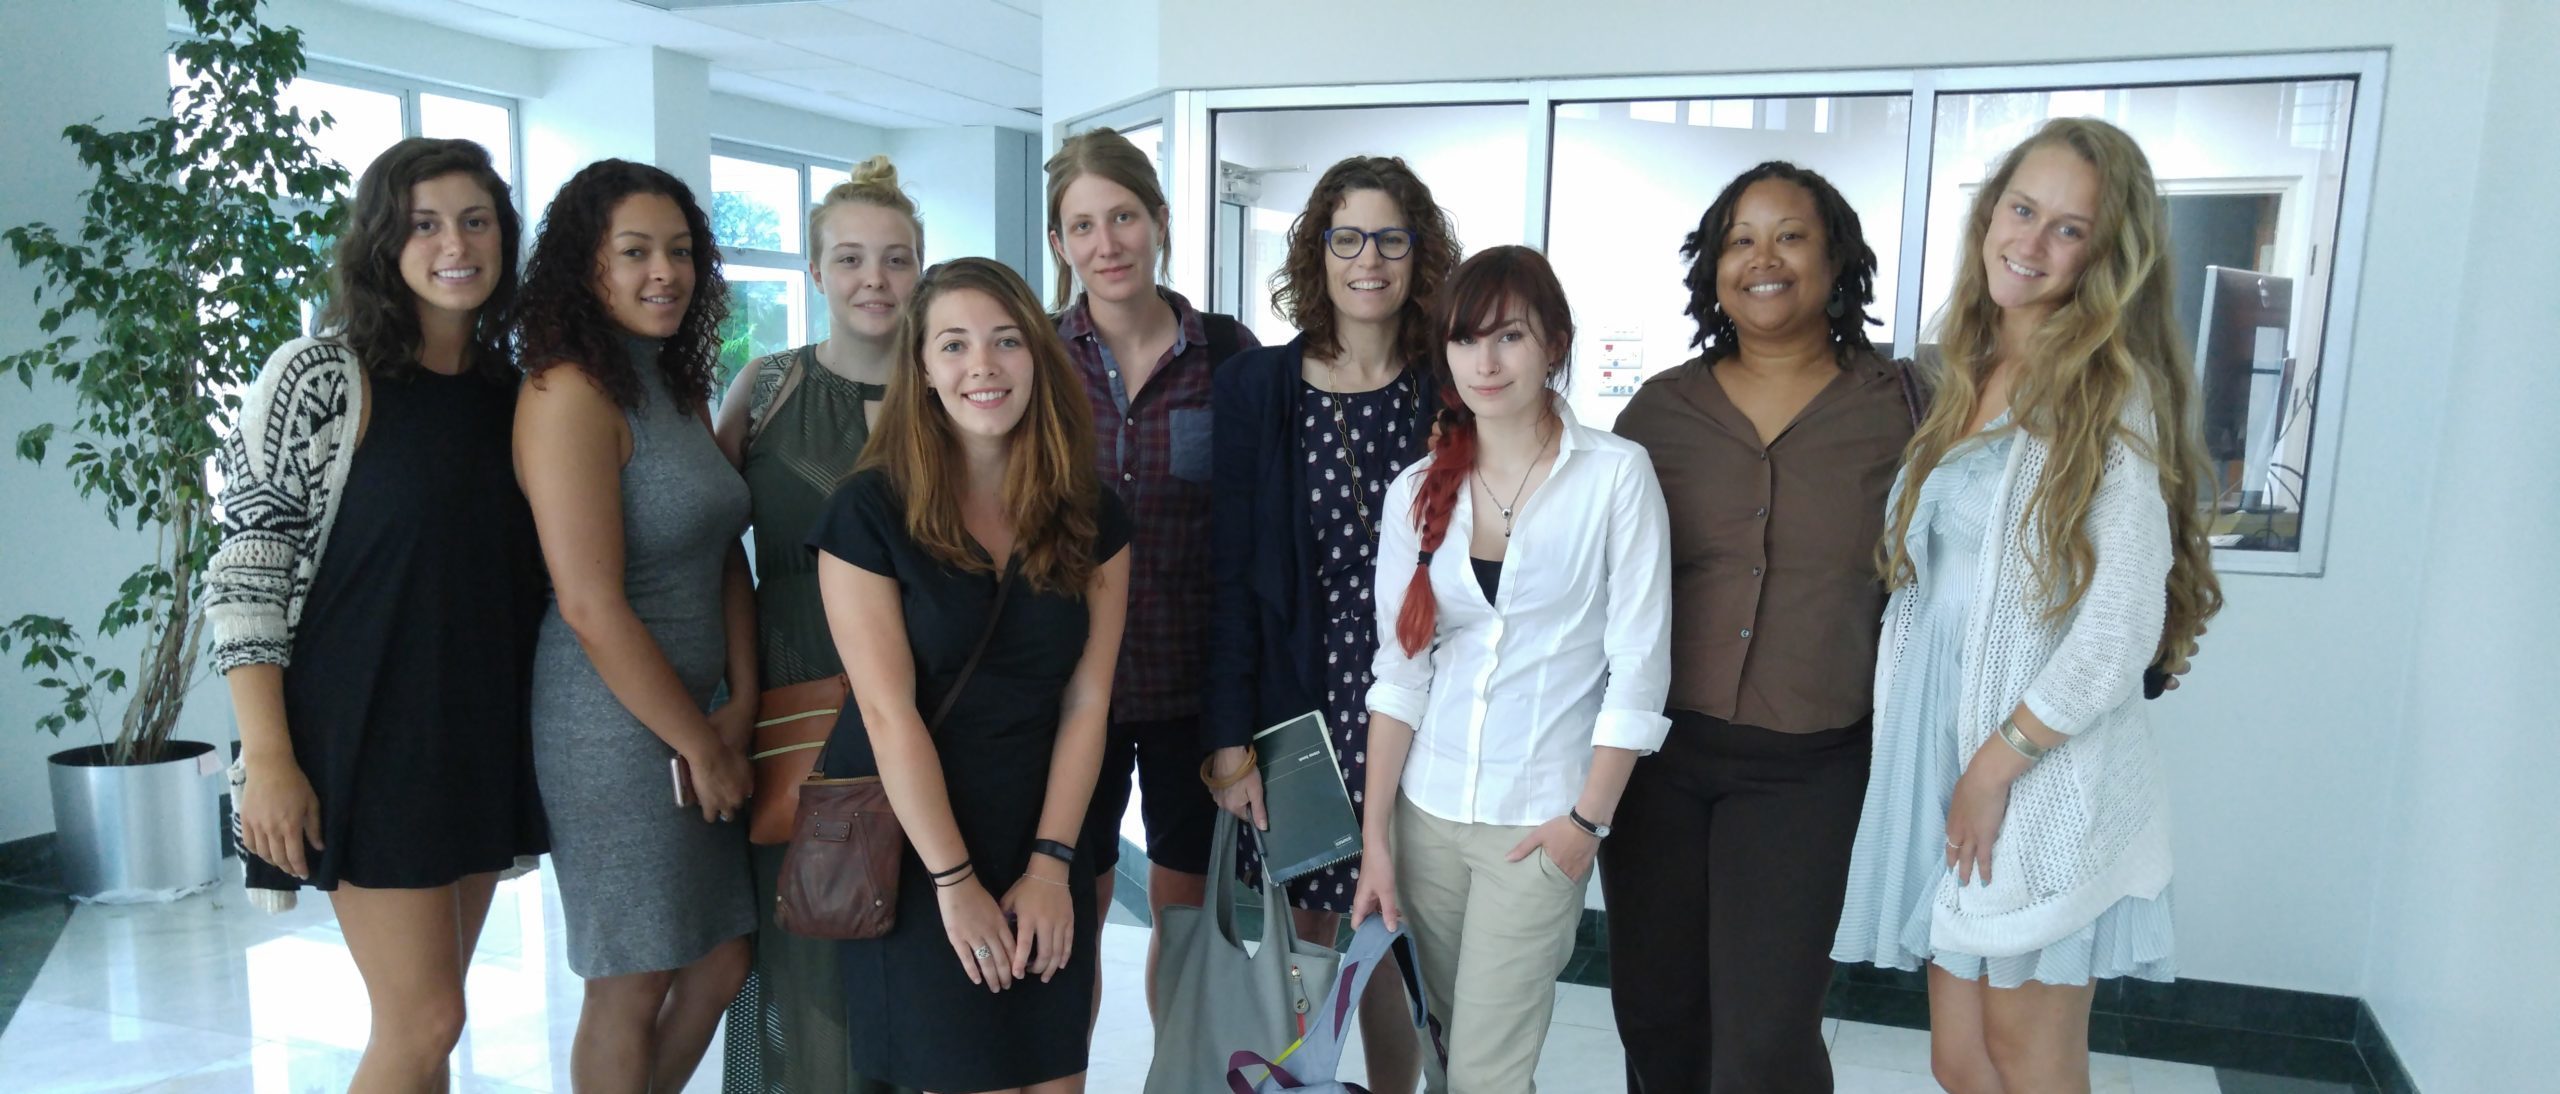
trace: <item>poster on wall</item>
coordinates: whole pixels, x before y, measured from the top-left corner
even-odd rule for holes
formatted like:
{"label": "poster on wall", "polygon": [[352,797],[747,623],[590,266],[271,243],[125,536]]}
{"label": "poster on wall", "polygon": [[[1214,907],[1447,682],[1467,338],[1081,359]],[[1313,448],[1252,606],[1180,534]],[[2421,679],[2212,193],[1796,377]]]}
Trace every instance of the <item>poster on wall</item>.
{"label": "poster on wall", "polygon": [[1601,328],[1592,340],[1597,395],[1606,398],[1630,398],[1644,380],[1641,329],[1629,327]]}

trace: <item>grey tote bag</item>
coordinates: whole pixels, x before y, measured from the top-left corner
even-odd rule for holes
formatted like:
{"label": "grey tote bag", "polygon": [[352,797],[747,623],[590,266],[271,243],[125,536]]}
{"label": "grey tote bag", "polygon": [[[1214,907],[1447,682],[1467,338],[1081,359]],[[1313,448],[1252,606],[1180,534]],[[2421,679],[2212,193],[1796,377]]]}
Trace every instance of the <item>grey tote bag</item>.
{"label": "grey tote bag", "polygon": [[1167,907],[1158,926],[1163,945],[1154,983],[1159,1017],[1155,1047],[1144,1094],[1210,1094],[1225,1090],[1231,1052],[1250,1049],[1271,1058],[1283,1054],[1315,1021],[1314,1005],[1327,997],[1341,959],[1329,942],[1304,942],[1296,938],[1283,887],[1263,875],[1263,940],[1250,955],[1237,933],[1235,908],[1237,840],[1254,834],[1223,809],[1218,813],[1207,877],[1208,908]]}

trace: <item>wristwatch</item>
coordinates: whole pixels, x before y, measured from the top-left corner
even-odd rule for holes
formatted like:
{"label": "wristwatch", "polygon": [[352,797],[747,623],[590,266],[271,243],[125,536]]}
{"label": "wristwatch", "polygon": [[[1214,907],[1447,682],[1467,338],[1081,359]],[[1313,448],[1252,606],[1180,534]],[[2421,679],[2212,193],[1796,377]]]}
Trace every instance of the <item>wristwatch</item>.
{"label": "wristwatch", "polygon": [[1595,823],[1580,815],[1577,809],[1569,808],[1568,816],[1572,823],[1596,839],[1606,839],[1612,832],[1612,826]]}

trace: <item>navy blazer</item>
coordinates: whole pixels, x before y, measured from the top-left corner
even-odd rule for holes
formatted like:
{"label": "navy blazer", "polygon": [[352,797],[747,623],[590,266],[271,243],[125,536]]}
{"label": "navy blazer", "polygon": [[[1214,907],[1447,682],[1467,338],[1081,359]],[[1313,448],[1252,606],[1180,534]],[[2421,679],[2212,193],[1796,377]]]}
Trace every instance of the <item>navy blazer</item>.
{"label": "navy blazer", "polygon": [[[1260,729],[1320,708],[1323,613],[1318,606],[1314,530],[1298,492],[1297,467],[1299,406],[1306,339],[1302,334],[1285,345],[1245,350],[1219,367],[1213,383],[1212,600],[1203,720],[1204,746],[1210,749],[1246,745]],[[1426,371],[1419,380],[1420,407],[1436,409],[1437,386]]]}

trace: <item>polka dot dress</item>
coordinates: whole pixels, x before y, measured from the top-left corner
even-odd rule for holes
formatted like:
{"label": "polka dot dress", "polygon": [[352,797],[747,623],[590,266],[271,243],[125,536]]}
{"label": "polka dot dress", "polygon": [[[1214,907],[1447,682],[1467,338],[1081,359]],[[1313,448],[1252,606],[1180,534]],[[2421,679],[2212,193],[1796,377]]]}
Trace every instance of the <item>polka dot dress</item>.
{"label": "polka dot dress", "polygon": [[[1409,374],[1376,391],[1333,395],[1311,385],[1302,385],[1298,484],[1315,537],[1318,597],[1327,620],[1323,635],[1323,709],[1356,813],[1364,810],[1368,693],[1377,635],[1372,593],[1376,572],[1374,524],[1383,517],[1387,489],[1403,469],[1426,453],[1427,433],[1421,425],[1416,383]],[[1302,909],[1349,912],[1358,876],[1356,858],[1291,881],[1290,903]],[[1344,458],[1340,428],[1348,425],[1348,450],[1359,471],[1355,478]],[[1247,862],[1247,878],[1258,883],[1258,862]]]}

